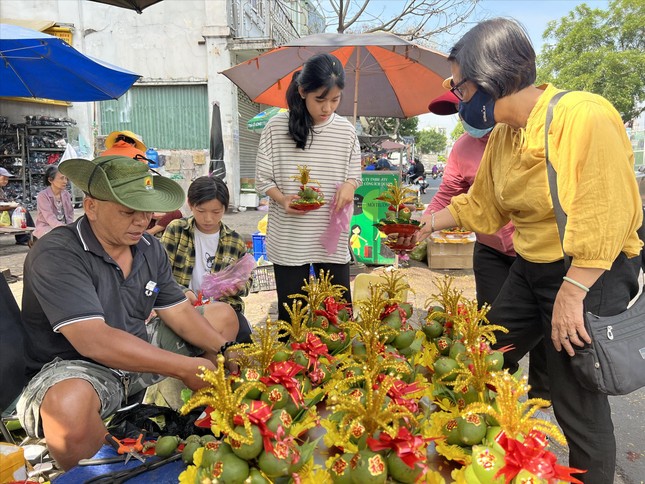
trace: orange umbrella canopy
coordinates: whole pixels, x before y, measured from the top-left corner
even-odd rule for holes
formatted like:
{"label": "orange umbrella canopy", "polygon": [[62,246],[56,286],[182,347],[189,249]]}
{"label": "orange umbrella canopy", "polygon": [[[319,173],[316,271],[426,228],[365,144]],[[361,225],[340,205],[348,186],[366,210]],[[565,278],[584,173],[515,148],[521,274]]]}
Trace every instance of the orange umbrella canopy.
{"label": "orange umbrella canopy", "polygon": [[442,81],[451,74],[449,64],[444,54],[413,44],[394,35],[385,33],[365,34],[334,34],[324,33],[301,38],[222,72],[257,103],[287,108],[285,94],[294,72],[300,69],[306,60],[316,54],[325,52],[336,56],[343,64],[346,76],[344,92],[337,113],[343,115],[351,115],[355,113],[362,116],[379,116],[405,118],[428,112],[428,104],[436,97],[444,93]]}

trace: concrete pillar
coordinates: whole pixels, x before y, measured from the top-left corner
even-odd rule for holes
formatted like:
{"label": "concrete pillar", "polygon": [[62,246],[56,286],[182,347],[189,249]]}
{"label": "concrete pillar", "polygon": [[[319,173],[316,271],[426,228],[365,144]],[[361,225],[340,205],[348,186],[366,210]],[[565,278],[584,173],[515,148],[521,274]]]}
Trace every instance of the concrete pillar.
{"label": "concrete pillar", "polygon": [[213,102],[219,102],[220,106],[224,147],[224,157],[227,173],[226,181],[229,188],[231,200],[230,204],[233,208],[239,206],[240,192],[239,149],[239,131],[237,93],[237,88],[220,72],[232,66],[234,57],[228,48],[228,42],[230,38],[230,31],[228,24],[227,0],[205,0],[206,18],[207,25],[203,28],[202,34],[206,42],[207,58],[208,98],[211,111]]}

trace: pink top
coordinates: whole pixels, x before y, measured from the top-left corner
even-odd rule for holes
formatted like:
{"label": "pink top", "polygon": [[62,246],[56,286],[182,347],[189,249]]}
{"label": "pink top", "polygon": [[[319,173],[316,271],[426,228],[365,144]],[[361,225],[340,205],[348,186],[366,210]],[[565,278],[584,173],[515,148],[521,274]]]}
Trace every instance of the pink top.
{"label": "pink top", "polygon": [[[463,134],[455,143],[447,160],[442,181],[438,191],[424,213],[436,212],[446,207],[453,197],[467,192],[473,183],[488,140],[488,136],[479,139]],[[515,256],[512,239],[515,227],[510,222],[493,235],[477,234],[478,242],[510,256]]]}
{"label": "pink top", "polygon": [[37,213],[33,235],[35,237],[40,238],[57,226],[65,225],[74,222],[74,211],[71,198],[71,194],[66,190],[61,191],[61,196],[63,216],[63,220],[58,220],[58,212],[56,207],[54,194],[50,186],[46,188],[37,195]]}

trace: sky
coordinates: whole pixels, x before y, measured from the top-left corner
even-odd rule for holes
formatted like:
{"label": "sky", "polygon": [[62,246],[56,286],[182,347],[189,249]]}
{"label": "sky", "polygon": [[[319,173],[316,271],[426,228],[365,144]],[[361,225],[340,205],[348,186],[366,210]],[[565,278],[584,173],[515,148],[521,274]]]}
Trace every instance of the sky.
{"label": "sky", "polygon": [[[471,17],[473,24],[480,21],[495,17],[511,17],[522,23],[528,32],[536,52],[540,53],[543,42],[542,35],[549,21],[558,20],[566,15],[578,5],[585,3],[592,8],[607,10],[609,1],[607,0],[481,0]],[[450,116],[438,116],[431,114],[419,116],[419,129],[438,126],[446,128],[449,134],[458,121],[456,115]],[[456,43],[458,36],[454,39]],[[464,30],[461,35],[468,30]]]}

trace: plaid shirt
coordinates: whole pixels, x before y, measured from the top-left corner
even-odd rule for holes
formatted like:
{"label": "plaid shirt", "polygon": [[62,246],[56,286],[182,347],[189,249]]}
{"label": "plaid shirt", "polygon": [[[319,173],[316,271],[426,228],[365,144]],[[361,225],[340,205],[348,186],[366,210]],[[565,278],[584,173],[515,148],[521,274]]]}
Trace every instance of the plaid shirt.
{"label": "plaid shirt", "polygon": [[[194,233],[195,225],[194,216],[173,221],[167,226],[161,238],[161,242],[168,254],[174,278],[181,285],[187,289],[192,278],[192,274],[195,261]],[[234,263],[246,254],[246,246],[244,240],[238,233],[221,223],[219,243],[211,269],[212,274],[218,272]],[[234,296],[219,298],[220,301],[228,303],[237,311],[244,312],[244,304],[241,298],[248,295],[251,283],[250,278],[244,289]]]}

